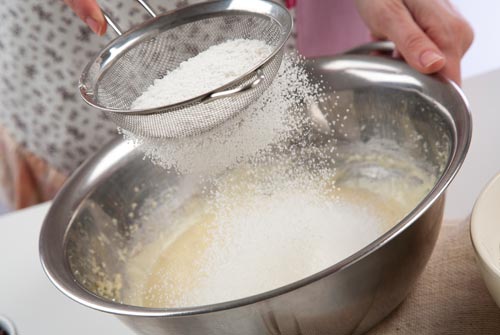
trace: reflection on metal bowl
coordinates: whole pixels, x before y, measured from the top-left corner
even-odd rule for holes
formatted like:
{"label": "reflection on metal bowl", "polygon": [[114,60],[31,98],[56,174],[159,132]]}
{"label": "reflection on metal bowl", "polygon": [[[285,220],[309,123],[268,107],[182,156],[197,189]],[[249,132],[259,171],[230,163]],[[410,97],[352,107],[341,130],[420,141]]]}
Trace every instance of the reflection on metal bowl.
{"label": "reflection on metal bowl", "polygon": [[[337,147],[338,181],[344,185],[362,180],[369,183],[401,171],[394,166],[376,158],[377,144],[392,143],[409,154],[413,161],[429,168],[429,173],[435,177],[435,184],[414,209],[379,238],[341,261],[311,276],[267,292],[236,300],[205,306],[161,309],[136,306],[113,301],[128,282],[120,274],[120,250],[134,239],[138,230],[147,231],[130,212],[131,203],[139,209],[146,205],[150,207],[172,187],[187,182],[179,175],[156,167],[144,160],[142,153],[131,145],[119,140],[112,142],[86,163],[75,173],[56,198],[45,220],[40,237],[40,253],[43,266],[50,280],[65,294],[76,301],[89,307],[116,315],[136,331],[146,334],[298,334],[360,334],[372,327],[402,302],[428,261],[437,238],[443,213],[444,192],[465,158],[471,135],[471,119],[467,104],[459,89],[452,83],[442,78],[422,75],[400,61],[382,57],[350,54],[336,57],[318,59],[308,62],[308,69],[313,77],[324,82],[329,98],[307,110],[317,126],[309,136],[317,144],[334,139]],[[344,122],[330,123],[330,119],[342,117],[347,110],[349,114]],[[189,192],[181,192],[175,196],[180,202]],[[333,109],[331,105],[334,99],[340,105]],[[403,174],[400,178],[413,178]]]}

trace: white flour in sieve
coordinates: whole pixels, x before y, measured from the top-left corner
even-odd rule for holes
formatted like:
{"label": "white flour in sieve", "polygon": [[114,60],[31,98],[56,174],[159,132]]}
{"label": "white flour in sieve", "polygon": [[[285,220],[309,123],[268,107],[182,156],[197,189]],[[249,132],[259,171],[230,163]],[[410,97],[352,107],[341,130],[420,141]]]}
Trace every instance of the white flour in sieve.
{"label": "white flour in sieve", "polygon": [[233,39],[213,46],[193,57],[181,63],[178,68],[168,73],[162,79],[156,79],[150,87],[132,103],[132,109],[146,109],[178,103],[211,91],[232,81],[249,71],[271,54],[273,48],[261,40]]}
{"label": "white flour in sieve", "polygon": [[[194,137],[175,139],[163,139],[138,136],[125,130],[120,130],[126,139],[135,142],[145,154],[149,158],[156,164],[164,168],[173,168],[183,174],[204,174],[212,175],[229,168],[240,162],[247,160],[278,142],[282,142],[296,134],[301,127],[303,120],[298,112],[307,104],[318,99],[321,90],[319,83],[313,83],[308,76],[299,57],[286,54],[277,76],[271,85],[257,101],[246,110],[213,130]],[[202,81],[202,77],[193,72],[191,75]]]}

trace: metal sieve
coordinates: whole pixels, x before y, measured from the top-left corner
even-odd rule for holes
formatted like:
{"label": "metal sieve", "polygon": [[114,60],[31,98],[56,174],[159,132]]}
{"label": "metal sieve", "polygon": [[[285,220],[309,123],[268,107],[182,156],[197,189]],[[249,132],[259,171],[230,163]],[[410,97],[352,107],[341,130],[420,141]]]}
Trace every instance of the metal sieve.
{"label": "metal sieve", "polygon": [[[288,11],[278,4],[268,0],[228,0],[203,3],[187,7],[157,16],[146,2],[137,0],[153,18],[124,33],[112,19],[105,13],[106,20],[119,36],[108,44],[85,68],[81,76],[79,86],[82,97],[87,103],[108,115],[111,120],[121,128],[141,136],[174,138],[198,135],[219,125],[243,110],[260,96],[271,84],[279,69],[283,56],[283,47],[290,34],[292,27],[292,20]],[[216,89],[178,103],[149,109],[131,109],[132,103],[157,79],[178,67],[180,63],[219,43],[237,38],[262,40],[272,47],[273,51],[268,57],[238,78]]]}

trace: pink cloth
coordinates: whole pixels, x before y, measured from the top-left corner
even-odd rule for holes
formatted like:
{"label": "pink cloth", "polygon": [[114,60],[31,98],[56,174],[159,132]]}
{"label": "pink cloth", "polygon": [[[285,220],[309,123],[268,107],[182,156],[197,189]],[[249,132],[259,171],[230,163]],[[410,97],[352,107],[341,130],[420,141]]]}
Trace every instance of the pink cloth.
{"label": "pink cloth", "polygon": [[366,42],[370,41],[370,33],[358,13],[353,0],[296,0],[297,45],[299,52],[306,57],[313,57],[331,55],[341,52]]}

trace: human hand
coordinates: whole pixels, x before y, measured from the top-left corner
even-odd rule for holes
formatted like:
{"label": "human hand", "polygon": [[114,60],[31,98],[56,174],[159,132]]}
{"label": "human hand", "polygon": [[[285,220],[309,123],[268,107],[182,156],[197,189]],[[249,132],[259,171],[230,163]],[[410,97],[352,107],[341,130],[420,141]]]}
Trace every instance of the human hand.
{"label": "human hand", "polygon": [[99,35],[103,35],[106,31],[106,22],[104,18],[103,14],[99,6],[95,0],[64,0],[67,5],[71,7],[74,12],[79,16],[81,20],[85,22],[95,33]]}
{"label": "human hand", "polygon": [[461,80],[460,62],[463,56],[473,42],[473,31],[467,22],[448,0],[356,0],[358,11],[375,38],[392,40],[395,44],[398,51],[409,65],[424,73],[433,73],[438,72],[450,79],[460,84]]}

